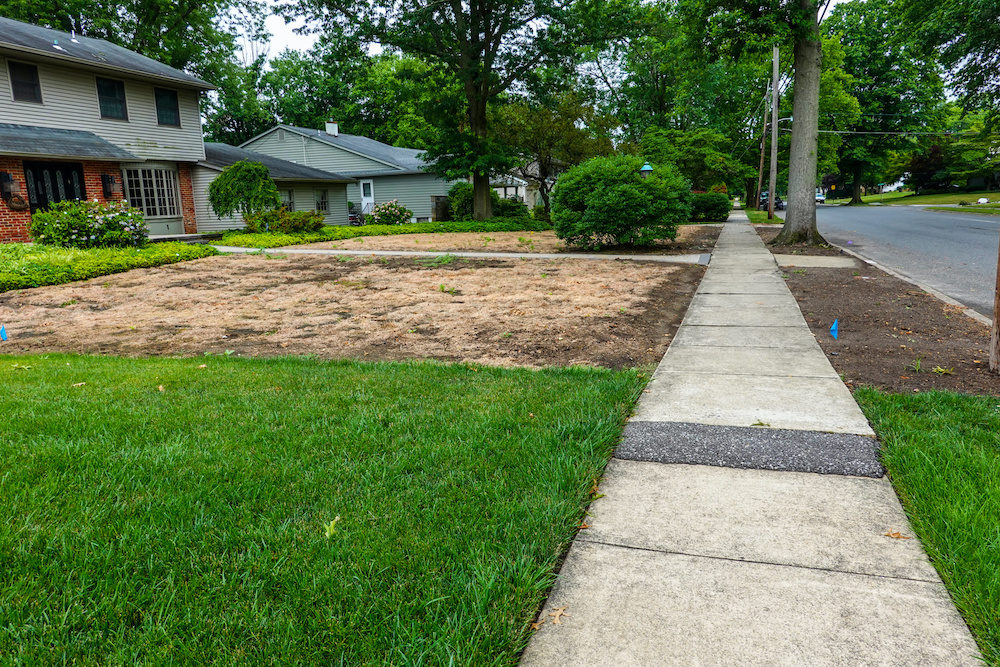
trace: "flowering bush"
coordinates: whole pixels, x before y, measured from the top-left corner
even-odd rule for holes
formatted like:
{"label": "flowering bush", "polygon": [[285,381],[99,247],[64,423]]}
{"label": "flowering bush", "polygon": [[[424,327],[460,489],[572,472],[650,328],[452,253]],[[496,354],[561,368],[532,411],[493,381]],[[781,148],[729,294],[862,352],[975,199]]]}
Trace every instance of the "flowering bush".
{"label": "flowering bush", "polygon": [[398,203],[397,199],[374,206],[370,213],[365,215],[365,224],[372,225],[398,225],[410,223],[414,214],[404,206]]}
{"label": "flowering bush", "polygon": [[40,244],[84,249],[106,247],[140,247],[145,245],[148,232],[142,212],[132,208],[125,202],[111,202],[103,203],[81,200],[54,203],[47,210],[34,213],[31,222],[31,234],[34,241]]}

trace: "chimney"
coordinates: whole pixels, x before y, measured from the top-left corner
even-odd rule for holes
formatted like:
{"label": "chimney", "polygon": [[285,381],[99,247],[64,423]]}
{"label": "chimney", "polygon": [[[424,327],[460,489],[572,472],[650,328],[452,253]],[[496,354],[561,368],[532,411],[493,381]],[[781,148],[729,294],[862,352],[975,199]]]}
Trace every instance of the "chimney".
{"label": "chimney", "polygon": [[333,121],[331,120],[326,122],[325,127],[326,133],[336,137],[339,136],[339,121]]}

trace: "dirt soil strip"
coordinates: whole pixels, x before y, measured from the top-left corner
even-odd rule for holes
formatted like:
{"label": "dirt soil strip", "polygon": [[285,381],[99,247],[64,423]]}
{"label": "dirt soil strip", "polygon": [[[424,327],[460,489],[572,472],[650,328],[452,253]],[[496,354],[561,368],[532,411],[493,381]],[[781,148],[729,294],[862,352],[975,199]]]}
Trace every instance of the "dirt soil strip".
{"label": "dirt soil strip", "polygon": [[430,358],[508,366],[591,365],[619,368],[659,362],[704,271],[704,266],[601,260],[419,260],[396,258],[360,259],[307,255],[282,257],[235,255],[214,257],[151,269],[140,269],[77,283],[0,293],[0,318],[10,337],[0,350],[9,354],[60,351],[137,356],[234,352],[246,356],[315,355],[324,358],[398,359]]}
{"label": "dirt soil strip", "polygon": [[[988,370],[990,327],[965,315],[963,307],[946,304],[914,285],[859,260],[855,269],[807,268],[784,269],[783,274],[809,325],[832,364],[849,386],[870,385],[884,390],[901,393],[936,390],[1000,396],[1000,377]],[[770,247],[775,253],[851,257],[837,248],[819,249],[802,246]],[[768,243],[776,236],[781,227],[757,227],[758,234]],[[834,320],[838,320],[838,338],[834,339],[829,331]]]}

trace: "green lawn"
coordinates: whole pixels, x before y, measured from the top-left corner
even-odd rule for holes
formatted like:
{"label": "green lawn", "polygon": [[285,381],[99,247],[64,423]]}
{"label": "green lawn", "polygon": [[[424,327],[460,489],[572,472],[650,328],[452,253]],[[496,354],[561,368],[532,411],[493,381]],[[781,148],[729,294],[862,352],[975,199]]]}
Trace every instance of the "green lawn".
{"label": "green lawn", "polygon": [[[887,193],[881,196],[885,204],[925,205],[944,204],[957,204],[962,201],[975,203],[979,198],[986,197],[992,202],[1000,202],[1000,192],[995,191],[989,192],[973,192],[926,195],[915,195],[911,192],[901,192]],[[863,196],[862,200],[869,203],[879,202],[880,194]],[[837,200],[827,200],[831,203],[837,203]],[[838,200],[846,203],[847,200]]]}
{"label": "green lawn", "polygon": [[776,216],[773,220],[769,220],[767,211],[763,211],[752,209],[744,209],[752,224],[772,224],[783,225],[784,220]]}
{"label": "green lawn", "polygon": [[51,355],[23,357],[0,356],[0,507],[0,654],[14,664],[123,664],[514,665],[538,608],[645,379],[640,373],[579,369],[528,371],[430,363],[321,362],[309,359],[251,360],[221,357],[151,360]]}
{"label": "green lawn", "polygon": [[973,213],[989,215],[1000,215],[1000,203],[996,204],[951,207],[928,207],[924,210],[964,213]]}
{"label": "green lawn", "polygon": [[912,523],[990,665],[1000,665],[1000,398],[931,392],[911,395],[891,395],[862,387],[855,394],[883,445],[882,458]]}
{"label": "green lawn", "polygon": [[59,284],[127,271],[135,268],[159,266],[219,254],[213,247],[206,245],[192,245],[176,242],[150,244],[141,249],[127,248],[74,249],[32,244],[0,244],[0,292],[16,289]]}

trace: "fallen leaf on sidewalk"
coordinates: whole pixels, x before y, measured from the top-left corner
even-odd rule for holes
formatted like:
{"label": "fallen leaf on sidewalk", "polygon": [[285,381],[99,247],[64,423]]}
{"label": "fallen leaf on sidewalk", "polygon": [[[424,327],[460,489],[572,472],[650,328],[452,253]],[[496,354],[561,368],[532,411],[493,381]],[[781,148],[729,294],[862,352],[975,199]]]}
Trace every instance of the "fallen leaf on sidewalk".
{"label": "fallen leaf on sidewalk", "polygon": [[580,530],[587,529],[590,527],[589,524],[585,523],[581,523],[579,527]]}
{"label": "fallen leaf on sidewalk", "polygon": [[553,617],[553,624],[562,624],[560,618],[564,616],[568,617],[570,616],[565,610],[569,607],[564,606],[562,607],[553,609],[553,612],[549,613],[548,616]]}
{"label": "fallen leaf on sidewalk", "polygon": [[896,539],[912,539],[911,537],[905,536],[898,532],[888,532],[883,535]]}
{"label": "fallen leaf on sidewalk", "polygon": [[544,625],[544,621],[537,621],[539,622],[531,623],[530,625],[531,629],[535,631],[539,630]]}

